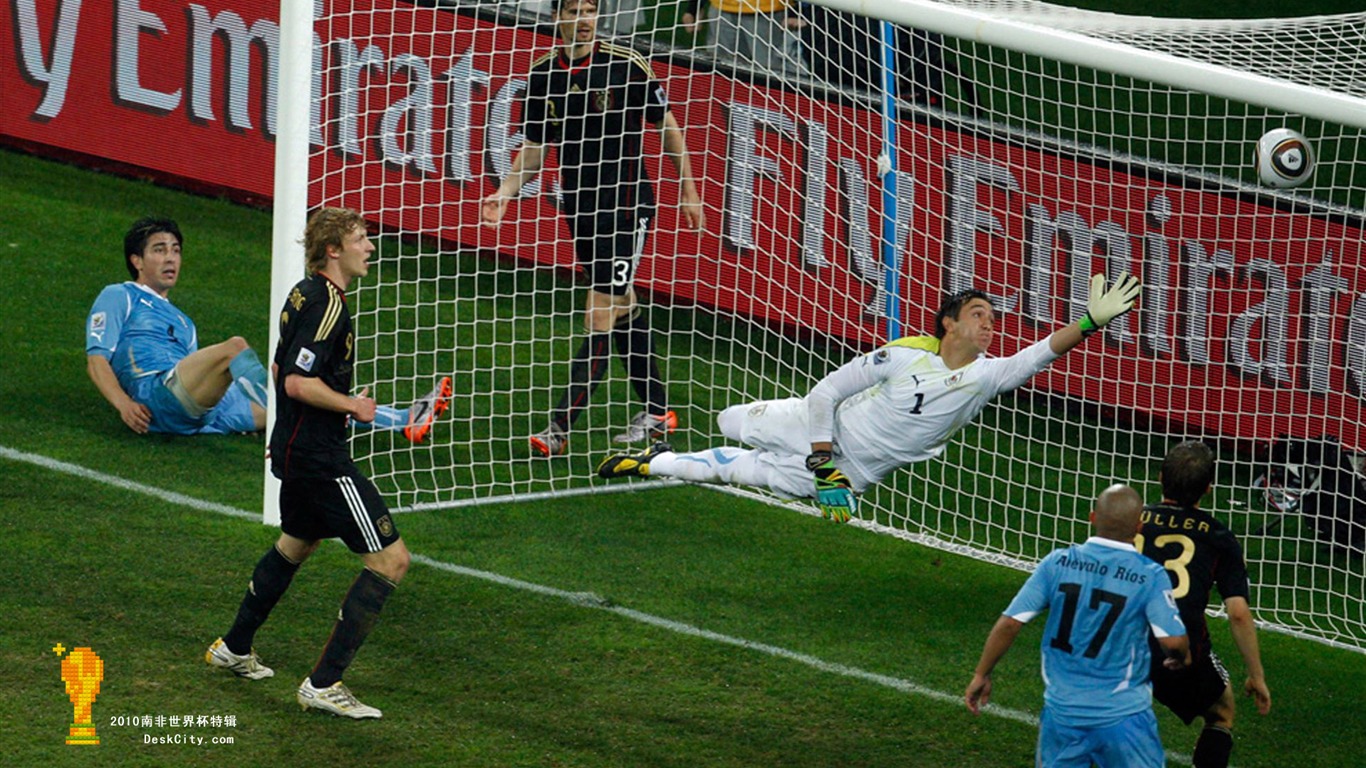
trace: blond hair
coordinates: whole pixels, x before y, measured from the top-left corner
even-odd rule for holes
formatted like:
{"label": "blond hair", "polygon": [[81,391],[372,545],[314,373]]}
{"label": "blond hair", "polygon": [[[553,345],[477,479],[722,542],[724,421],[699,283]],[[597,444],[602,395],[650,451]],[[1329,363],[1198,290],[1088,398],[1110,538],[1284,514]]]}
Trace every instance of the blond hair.
{"label": "blond hair", "polygon": [[305,250],[305,263],[308,274],[313,274],[325,269],[328,262],[328,247],[342,248],[345,237],[358,227],[364,229],[367,223],[361,214],[351,209],[330,207],[317,210],[310,216],[306,225],[302,243]]}

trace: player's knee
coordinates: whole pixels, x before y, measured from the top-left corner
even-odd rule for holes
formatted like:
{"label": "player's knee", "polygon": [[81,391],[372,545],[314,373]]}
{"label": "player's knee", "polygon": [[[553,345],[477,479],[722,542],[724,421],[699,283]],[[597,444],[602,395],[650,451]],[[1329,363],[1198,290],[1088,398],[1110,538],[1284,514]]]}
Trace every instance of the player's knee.
{"label": "player's knee", "polygon": [[1223,693],[1217,701],[1211,705],[1204,715],[1205,726],[1226,729],[1232,729],[1235,712],[1235,701],[1231,688],[1226,687]]}
{"label": "player's knee", "polygon": [[723,435],[732,440],[739,440],[741,433],[741,423],[748,405],[735,405],[726,408],[717,417],[718,426]]}
{"label": "player's knee", "polygon": [[386,547],[375,556],[367,559],[366,566],[378,574],[396,585],[404,578],[411,562],[411,556],[401,539]]}

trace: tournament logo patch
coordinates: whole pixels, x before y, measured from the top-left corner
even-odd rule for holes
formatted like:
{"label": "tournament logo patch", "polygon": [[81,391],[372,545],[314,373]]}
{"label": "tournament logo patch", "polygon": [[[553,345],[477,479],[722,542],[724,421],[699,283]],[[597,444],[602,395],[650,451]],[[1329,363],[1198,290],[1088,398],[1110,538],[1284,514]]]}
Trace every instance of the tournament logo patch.
{"label": "tournament logo patch", "polygon": [[754,406],[748,412],[749,416],[754,417],[760,416],[767,410],[767,403],[762,403]]}
{"label": "tournament logo patch", "polygon": [[304,348],[300,350],[295,362],[296,367],[306,372],[311,372],[313,366],[316,359],[316,355],[310,349]]}
{"label": "tournament logo patch", "polygon": [[90,320],[90,330],[92,333],[97,332],[101,332],[105,330],[107,321],[105,312],[101,311],[93,314]]}
{"label": "tournament logo patch", "polygon": [[386,537],[392,536],[394,529],[390,516],[386,514],[376,521],[376,526],[381,536]]}

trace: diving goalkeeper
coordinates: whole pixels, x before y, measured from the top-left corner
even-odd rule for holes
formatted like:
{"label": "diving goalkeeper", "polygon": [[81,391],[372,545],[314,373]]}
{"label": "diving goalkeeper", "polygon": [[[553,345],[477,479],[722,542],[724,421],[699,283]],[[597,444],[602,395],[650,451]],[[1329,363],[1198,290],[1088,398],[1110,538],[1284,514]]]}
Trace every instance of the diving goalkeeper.
{"label": "diving goalkeeper", "polygon": [[997,359],[984,355],[992,344],[996,314],[986,293],[970,289],[950,296],[936,313],[934,337],[903,337],[845,364],[819,381],[806,396],[736,405],[723,410],[717,419],[723,435],[753,448],[724,446],[691,453],[675,453],[667,443],[657,443],[644,452],[611,454],[597,466],[600,477],[673,477],[693,482],[722,483],[762,487],[789,498],[814,497],[826,518],[845,523],[857,510],[857,495],[897,468],[938,456],[955,433],[969,423],[996,395],[1017,388],[1088,336],[1132,308],[1140,292],[1138,280],[1125,272],[1107,291],[1103,274],[1092,277],[1087,310],[1081,318],[1011,356]]}

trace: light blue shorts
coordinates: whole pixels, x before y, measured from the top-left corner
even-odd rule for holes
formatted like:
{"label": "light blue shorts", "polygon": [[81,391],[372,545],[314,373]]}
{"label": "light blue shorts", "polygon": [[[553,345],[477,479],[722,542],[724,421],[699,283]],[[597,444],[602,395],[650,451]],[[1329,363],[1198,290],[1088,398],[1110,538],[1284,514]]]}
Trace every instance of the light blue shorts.
{"label": "light blue shorts", "polygon": [[166,384],[170,370],[138,379],[135,384],[136,390],[130,394],[136,401],[145,405],[151,412],[150,432],[184,435],[230,434],[256,431],[251,402],[237,386],[230,386],[218,404],[199,417],[191,416]]}
{"label": "light blue shorts", "polygon": [[1156,717],[1150,707],[1107,726],[1080,727],[1058,723],[1046,705],[1040,719],[1040,730],[1035,764],[1039,768],[1090,768],[1093,762],[1101,768],[1164,768],[1165,756],[1158,734]]}

